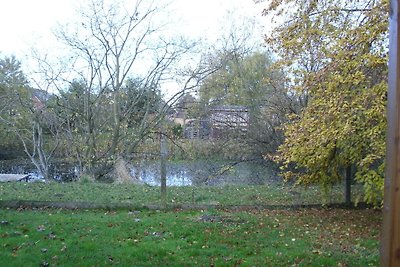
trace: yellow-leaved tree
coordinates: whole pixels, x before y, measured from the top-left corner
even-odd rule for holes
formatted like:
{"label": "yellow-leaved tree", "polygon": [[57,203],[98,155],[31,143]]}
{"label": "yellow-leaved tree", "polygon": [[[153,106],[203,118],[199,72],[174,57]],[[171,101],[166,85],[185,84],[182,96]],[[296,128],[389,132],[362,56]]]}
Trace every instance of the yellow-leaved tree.
{"label": "yellow-leaved tree", "polygon": [[318,0],[272,0],[264,11],[266,15],[284,19],[266,39],[278,57],[277,66],[285,70],[290,78],[286,85],[290,94],[297,96],[304,106],[300,114],[292,114],[290,122],[284,125],[285,141],[280,147],[275,159],[282,163],[282,174],[287,179],[295,179],[298,184],[311,184],[318,183],[327,188],[343,179],[343,169],[354,166],[356,180],[363,184],[365,201],[379,206],[382,197],[383,187],[386,122],[388,30],[387,20],[388,0],[357,1]]}

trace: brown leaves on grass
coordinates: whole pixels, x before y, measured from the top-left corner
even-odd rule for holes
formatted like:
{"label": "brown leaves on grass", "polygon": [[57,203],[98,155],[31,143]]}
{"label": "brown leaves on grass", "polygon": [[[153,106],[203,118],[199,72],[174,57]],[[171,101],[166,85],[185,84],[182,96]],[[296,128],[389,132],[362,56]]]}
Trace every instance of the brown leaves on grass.
{"label": "brown leaves on grass", "polygon": [[288,211],[269,211],[261,212],[261,215],[275,217],[273,226],[282,232],[298,236],[307,239],[312,240],[313,244],[312,254],[316,254],[347,253],[357,254],[367,250],[362,244],[362,240],[379,240],[379,230],[381,227],[381,212],[374,210],[350,210],[332,209],[330,210],[310,210]]}

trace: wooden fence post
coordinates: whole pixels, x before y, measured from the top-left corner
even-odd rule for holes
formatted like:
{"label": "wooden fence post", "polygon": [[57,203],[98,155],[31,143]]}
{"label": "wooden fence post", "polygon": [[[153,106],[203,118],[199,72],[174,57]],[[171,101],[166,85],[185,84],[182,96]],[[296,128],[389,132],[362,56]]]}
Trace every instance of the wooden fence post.
{"label": "wooden fence post", "polygon": [[400,266],[400,190],[399,192],[400,181],[400,110],[399,106],[400,102],[400,52],[399,47],[400,43],[399,36],[399,4],[400,0],[392,0],[390,4],[389,29],[389,77],[388,81],[389,85],[387,110],[388,120],[386,162],[385,195],[383,213],[383,222],[381,242],[381,266],[388,267]]}
{"label": "wooden fence post", "polygon": [[163,124],[161,127],[160,140],[160,154],[161,158],[160,163],[160,168],[161,196],[161,201],[163,206],[166,207],[167,201],[167,194],[166,173],[166,161],[168,152],[167,141],[165,135],[164,128]]}

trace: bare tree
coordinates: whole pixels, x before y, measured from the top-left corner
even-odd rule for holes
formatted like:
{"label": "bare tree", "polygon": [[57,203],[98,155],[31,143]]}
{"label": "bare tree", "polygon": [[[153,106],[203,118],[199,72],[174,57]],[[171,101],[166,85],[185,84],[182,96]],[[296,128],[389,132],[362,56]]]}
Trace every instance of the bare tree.
{"label": "bare tree", "polygon": [[[0,101],[0,123],[3,129],[21,144],[23,150],[42,177],[47,180],[51,180],[50,167],[53,156],[59,144],[59,129],[60,124],[57,117],[51,108],[45,103],[49,100],[47,92],[41,90],[33,89],[29,86],[27,79],[21,68],[21,63],[14,57],[6,58],[0,60],[0,87],[2,94]],[[50,137],[53,140],[49,141]]]}
{"label": "bare tree", "polygon": [[[160,87],[163,82],[177,74],[176,64],[194,47],[180,37],[170,40],[163,35],[164,25],[157,15],[165,9],[155,5],[153,1],[137,0],[130,6],[124,6],[121,0],[109,4],[103,0],[92,0],[87,8],[82,10],[80,20],[76,23],[60,29],[56,34],[59,40],[63,42],[71,52],[73,58],[68,79],[56,72],[46,72],[58,90],[58,103],[61,110],[60,115],[65,123],[65,138],[69,144],[69,155],[73,156],[87,171],[95,172],[100,175],[107,171],[104,167],[109,166],[121,155],[132,152],[137,144],[152,131],[162,118],[169,106],[178,99],[181,93],[176,93],[167,102],[161,99]],[[199,79],[200,72],[197,67],[196,74],[189,74],[183,86],[186,90],[193,85],[193,81]],[[162,108],[153,101],[163,102]],[[42,64],[47,71],[51,66]],[[61,79],[63,85],[56,84]],[[69,85],[65,88],[66,81]]]}

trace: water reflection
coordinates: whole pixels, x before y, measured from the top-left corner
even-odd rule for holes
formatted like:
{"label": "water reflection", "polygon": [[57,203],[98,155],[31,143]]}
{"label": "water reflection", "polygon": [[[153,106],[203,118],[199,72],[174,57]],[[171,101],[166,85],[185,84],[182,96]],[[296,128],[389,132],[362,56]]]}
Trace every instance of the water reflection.
{"label": "water reflection", "polygon": [[[182,161],[178,162],[167,162],[167,186],[172,186],[225,185],[229,184],[252,185],[256,185],[269,183],[274,180],[276,176],[272,166],[265,162],[247,162],[235,163],[224,161],[217,162],[203,161]],[[144,160],[132,162],[130,172],[133,178],[131,178],[155,187],[160,185],[160,161],[155,161]],[[5,173],[11,173],[30,174],[32,181],[43,181],[43,176],[42,178],[30,163],[22,164],[13,163],[5,167],[4,162],[0,162],[0,172]],[[54,165],[51,172],[55,180],[62,182],[68,182],[77,180],[79,170],[75,167],[70,165],[61,163],[61,164]]]}
{"label": "water reflection", "polygon": [[[131,175],[137,179],[149,185],[154,186],[158,186],[161,184],[160,179],[160,167],[155,163],[144,163],[140,164],[136,164],[131,170]],[[172,168],[171,166],[167,166],[167,186],[188,186],[192,185],[192,181],[193,177],[188,171],[184,169],[180,169]]]}
{"label": "water reflection", "polygon": [[[167,162],[167,186],[180,186],[203,185],[218,185],[235,184],[252,185],[269,183],[275,176],[273,173],[271,166],[260,163],[248,162],[236,163],[234,164],[230,162],[215,162],[190,161],[186,162]],[[149,185],[156,186],[160,186],[160,163],[157,161],[143,161],[139,162],[135,162],[131,170],[131,175],[135,178]]]}

